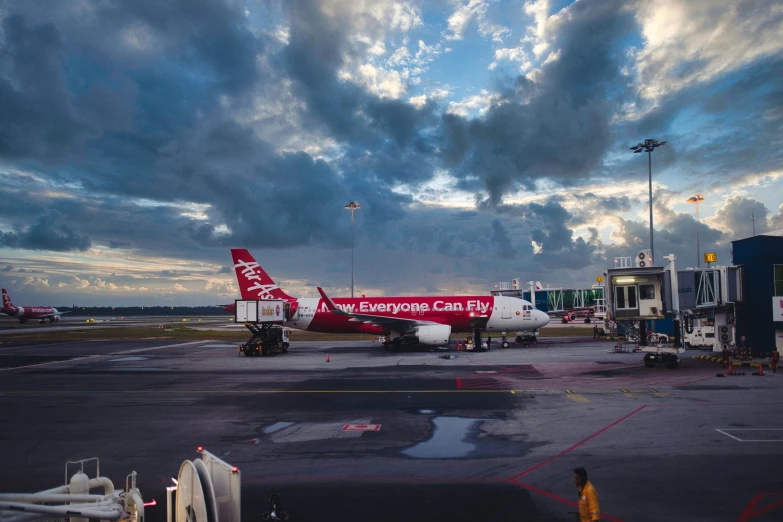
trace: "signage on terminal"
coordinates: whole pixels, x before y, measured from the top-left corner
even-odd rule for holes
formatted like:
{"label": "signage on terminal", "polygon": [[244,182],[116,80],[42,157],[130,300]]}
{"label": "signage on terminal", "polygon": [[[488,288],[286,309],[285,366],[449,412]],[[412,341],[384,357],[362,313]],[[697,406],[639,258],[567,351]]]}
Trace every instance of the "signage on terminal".
{"label": "signage on terminal", "polygon": [[776,296],[772,298],[773,300],[773,321],[779,322],[783,322],[783,296]]}
{"label": "signage on terminal", "polygon": [[717,261],[717,254],[714,252],[707,252],[703,254],[705,263],[716,263]]}

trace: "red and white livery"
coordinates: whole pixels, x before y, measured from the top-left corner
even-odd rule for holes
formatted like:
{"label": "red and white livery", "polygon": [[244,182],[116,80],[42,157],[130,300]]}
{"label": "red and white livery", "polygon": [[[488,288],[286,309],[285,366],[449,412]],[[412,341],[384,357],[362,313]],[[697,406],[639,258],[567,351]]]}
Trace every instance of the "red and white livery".
{"label": "red and white livery", "polygon": [[242,300],[281,299],[290,302],[290,321],[286,322],[286,326],[303,330],[328,333],[364,333],[386,336],[395,347],[405,341],[433,345],[448,344],[450,333],[472,332],[476,327],[486,332],[514,332],[535,330],[548,324],[550,319],[547,314],[534,308],[530,302],[522,299],[502,296],[437,296],[330,298],[319,288],[320,298],[295,298],[282,291],[246,249],[231,249],[232,256]]}
{"label": "red and white livery", "polygon": [[11,301],[6,289],[2,289],[2,295],[3,305],[0,313],[18,318],[22,325],[32,319],[39,320],[42,325],[47,319],[52,323],[60,320],[61,315],[70,312],[59,312],[56,308],[47,306],[14,306]]}

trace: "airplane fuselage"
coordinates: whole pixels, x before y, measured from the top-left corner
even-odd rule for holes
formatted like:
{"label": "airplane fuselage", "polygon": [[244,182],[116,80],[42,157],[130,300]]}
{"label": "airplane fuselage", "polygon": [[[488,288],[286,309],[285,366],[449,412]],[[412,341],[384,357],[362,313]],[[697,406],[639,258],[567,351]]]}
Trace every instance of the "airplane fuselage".
{"label": "airplane fuselage", "polygon": [[0,312],[18,319],[22,322],[43,318],[48,319],[51,321],[60,321],[59,311],[55,308],[42,306],[12,306],[10,307],[4,307]]}
{"label": "airplane fuselage", "polygon": [[[487,296],[424,296],[420,297],[383,297],[333,298],[336,307],[348,313],[357,313],[437,323],[450,326],[453,333],[469,332],[478,325],[487,332],[500,332],[534,330],[549,323],[548,315],[535,309],[529,302],[518,298]],[[299,298],[294,303],[293,316],[286,326],[304,330],[328,333],[366,333],[384,335],[389,334],[390,330],[347,316],[334,314],[328,311],[322,298]]]}

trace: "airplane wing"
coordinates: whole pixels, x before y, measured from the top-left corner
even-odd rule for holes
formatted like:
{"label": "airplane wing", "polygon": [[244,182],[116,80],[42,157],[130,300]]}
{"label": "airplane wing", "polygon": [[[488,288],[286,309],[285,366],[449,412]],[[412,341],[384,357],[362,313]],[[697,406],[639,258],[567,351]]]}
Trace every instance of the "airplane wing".
{"label": "airplane wing", "polygon": [[338,315],[348,316],[350,321],[362,322],[391,330],[397,332],[406,332],[412,328],[417,326],[441,324],[436,322],[383,316],[350,312],[346,312],[337,307],[333,301],[324,292],[321,287],[317,288],[329,312]]}

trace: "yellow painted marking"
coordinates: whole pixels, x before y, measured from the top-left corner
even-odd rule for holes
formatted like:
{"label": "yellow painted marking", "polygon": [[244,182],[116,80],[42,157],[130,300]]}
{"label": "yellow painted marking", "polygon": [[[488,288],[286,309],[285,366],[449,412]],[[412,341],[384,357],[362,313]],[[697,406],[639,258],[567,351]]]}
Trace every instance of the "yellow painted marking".
{"label": "yellow painted marking", "polygon": [[567,397],[571,400],[575,402],[581,402],[579,403],[589,402],[589,400],[583,396],[579,394],[574,393],[570,390],[565,390],[566,394]]}
{"label": "yellow painted marking", "polygon": [[633,398],[637,398],[641,396],[640,394],[634,393],[628,390],[621,390],[626,397]]}

